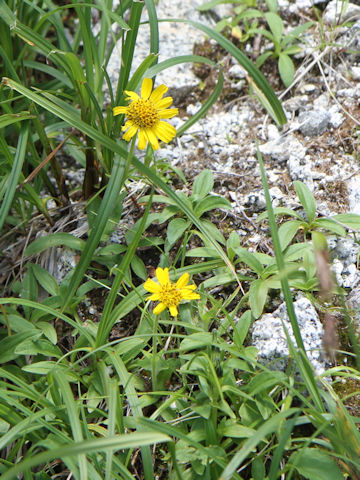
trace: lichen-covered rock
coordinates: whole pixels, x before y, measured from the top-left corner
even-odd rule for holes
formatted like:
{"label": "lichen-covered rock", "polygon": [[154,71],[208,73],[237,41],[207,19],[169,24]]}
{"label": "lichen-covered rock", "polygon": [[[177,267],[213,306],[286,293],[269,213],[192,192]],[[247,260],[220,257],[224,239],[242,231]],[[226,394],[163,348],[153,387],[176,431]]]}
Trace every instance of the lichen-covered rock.
{"label": "lichen-covered rock", "polygon": [[[289,349],[283,327],[282,320],[287,329],[292,340],[296,346],[296,344],[292,329],[287,313],[285,302],[278,309],[271,314],[265,314],[259,320],[255,321],[252,330],[252,343],[258,350],[258,361],[262,364],[274,370],[279,370],[284,371],[288,364]],[[314,368],[316,374],[321,375],[326,369],[326,362],[322,347],[323,331],[323,327],[316,311],[310,301],[306,297],[301,297],[294,302],[294,307],[305,348],[309,359]]]}

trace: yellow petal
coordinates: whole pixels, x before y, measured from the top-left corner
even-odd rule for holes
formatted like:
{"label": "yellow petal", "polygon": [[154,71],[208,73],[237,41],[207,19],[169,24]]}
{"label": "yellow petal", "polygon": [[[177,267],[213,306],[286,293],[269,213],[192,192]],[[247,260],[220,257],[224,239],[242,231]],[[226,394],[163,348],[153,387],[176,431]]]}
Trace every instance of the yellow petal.
{"label": "yellow petal", "polygon": [[156,102],[161,99],[162,96],[167,92],[168,88],[168,87],[162,84],[155,89],[153,91],[151,95],[150,96],[150,100],[155,103]]}
{"label": "yellow petal", "polygon": [[128,120],[127,122],[126,120],[126,122],[122,128],[122,131],[124,131],[133,126],[134,126],[134,123],[133,122]]}
{"label": "yellow petal", "polygon": [[170,305],[169,308],[170,314],[174,317],[176,317],[178,314],[178,310],[176,306],[174,305]]}
{"label": "yellow petal", "polygon": [[149,292],[152,293],[157,293],[161,290],[161,286],[157,283],[152,280],[149,277],[144,284],[144,289]]}
{"label": "yellow petal", "polygon": [[129,91],[125,90],[124,92],[127,96],[128,97],[125,99],[129,100],[136,101],[140,99],[140,98],[135,92],[131,91]]}
{"label": "yellow petal", "polygon": [[139,132],[138,139],[138,147],[140,150],[144,150],[146,148],[147,142],[147,138],[145,133],[143,129],[141,127]]}
{"label": "yellow petal", "polygon": [[166,306],[164,303],[160,303],[153,309],[153,313],[156,315],[161,313],[161,312],[165,310]]}
{"label": "yellow petal", "polygon": [[117,106],[113,108],[113,115],[115,116],[121,114],[126,114],[127,112],[127,108],[129,107],[121,106]]}
{"label": "yellow petal", "polygon": [[182,289],[181,292],[182,299],[187,300],[193,300],[200,299],[200,295],[199,294],[194,292],[190,290],[184,289]]}
{"label": "yellow petal", "polygon": [[123,135],[123,139],[126,141],[128,141],[135,135],[136,135],[138,128],[137,126],[131,126],[127,132]]}
{"label": "yellow petal", "polygon": [[173,101],[172,97],[166,97],[162,99],[161,99],[156,102],[154,102],[154,105],[157,110],[162,110],[167,108],[171,105]]}
{"label": "yellow petal", "polygon": [[157,293],[155,293],[151,295],[146,298],[146,300],[157,301],[161,300],[160,299],[160,295]]}
{"label": "yellow petal", "polygon": [[163,110],[158,112],[158,117],[161,118],[171,118],[175,116],[179,113],[177,108],[173,108],[175,109],[169,109]]}
{"label": "yellow petal", "polygon": [[184,273],[177,281],[176,284],[176,288],[181,289],[188,283],[190,276],[188,273]]}
{"label": "yellow petal", "polygon": [[156,270],[156,276],[161,286],[167,285],[170,283],[169,274],[169,269],[167,268],[163,269],[160,267],[159,266]]}
{"label": "yellow petal", "polygon": [[152,91],[153,83],[152,79],[146,78],[144,78],[142,83],[141,90],[141,98],[145,100],[146,100],[149,98]]}
{"label": "yellow petal", "polygon": [[156,135],[153,130],[153,128],[147,128],[146,130],[145,128],[145,133],[149,142],[154,150],[158,150],[159,148],[159,144]]}
{"label": "yellow petal", "polygon": [[165,122],[161,121],[160,121],[153,127],[155,131],[155,133],[159,139],[167,143],[171,141],[174,137],[176,134],[176,129],[171,125]]}

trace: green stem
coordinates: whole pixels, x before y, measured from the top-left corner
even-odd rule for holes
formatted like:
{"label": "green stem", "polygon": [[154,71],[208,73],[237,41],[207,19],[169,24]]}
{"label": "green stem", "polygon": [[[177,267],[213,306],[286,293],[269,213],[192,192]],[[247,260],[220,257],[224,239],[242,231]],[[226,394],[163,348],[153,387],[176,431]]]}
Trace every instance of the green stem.
{"label": "green stem", "polygon": [[153,335],[152,344],[153,342],[152,349],[152,358],[151,362],[152,366],[152,388],[155,393],[157,390],[157,350],[158,340],[157,336],[158,324],[158,315],[154,315],[155,318],[153,324]]}
{"label": "green stem", "polygon": [[298,348],[302,350],[306,357],[306,354],[302,338],[294,308],[293,301],[288,281],[285,272],[285,264],[282,252],[274,213],[273,209],[263,162],[261,154],[258,147],[258,142],[257,144],[257,155],[259,164],[266,202],[266,206],[268,214],[270,230],[273,243],[276,260],[281,281],[281,286],[284,296],[289,318]]}

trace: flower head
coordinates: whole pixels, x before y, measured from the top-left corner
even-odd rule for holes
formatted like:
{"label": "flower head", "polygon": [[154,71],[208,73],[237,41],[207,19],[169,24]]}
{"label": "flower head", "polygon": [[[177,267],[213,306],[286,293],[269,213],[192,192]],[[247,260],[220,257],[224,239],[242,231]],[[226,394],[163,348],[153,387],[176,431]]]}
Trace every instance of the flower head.
{"label": "flower head", "polygon": [[197,288],[195,284],[187,285],[190,277],[189,273],[184,273],[174,284],[170,281],[168,268],[163,269],[159,267],[156,270],[156,276],[159,283],[154,282],[151,278],[147,279],[144,285],[145,290],[146,290],[152,294],[146,299],[159,302],[152,312],[155,314],[159,314],[168,307],[171,315],[175,317],[178,315],[178,311],[177,307],[182,300],[192,300],[199,299],[201,296],[193,291]]}
{"label": "flower head", "polygon": [[132,102],[127,106],[117,106],[113,108],[113,115],[125,114],[127,118],[126,124],[122,127],[123,131],[127,130],[123,136],[124,140],[128,141],[139,132],[138,141],[138,149],[144,149],[149,141],[154,150],[159,149],[158,138],[167,143],[171,141],[176,134],[176,129],[169,123],[162,121],[162,119],[171,118],[178,114],[178,108],[168,109],[173,101],[172,97],[168,97],[162,98],[169,88],[162,84],[152,91],[153,85],[153,81],[148,78],[144,78],[141,88],[141,98],[137,93],[130,91],[125,91],[127,96],[126,100]]}

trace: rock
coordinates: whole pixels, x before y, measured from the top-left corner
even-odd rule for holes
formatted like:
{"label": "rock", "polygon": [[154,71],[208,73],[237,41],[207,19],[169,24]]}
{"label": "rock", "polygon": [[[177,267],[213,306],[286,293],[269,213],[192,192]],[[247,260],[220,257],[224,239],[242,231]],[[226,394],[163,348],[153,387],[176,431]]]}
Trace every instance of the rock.
{"label": "rock", "polygon": [[234,64],[229,70],[228,72],[230,77],[236,78],[238,79],[242,79],[246,78],[247,74],[246,70],[240,65],[238,64]]}
{"label": "rock", "polygon": [[266,203],[265,196],[263,192],[255,192],[248,194],[245,199],[244,205],[248,212],[252,213],[256,213],[264,211],[266,208]]}
{"label": "rock", "polygon": [[360,285],[357,285],[349,294],[346,300],[347,307],[348,307],[351,318],[355,320],[358,331],[360,328]]}
{"label": "rock", "polygon": [[[274,370],[285,371],[288,364],[289,349],[281,320],[283,321],[295,345],[295,338],[292,332],[292,328],[286,310],[286,306],[284,302],[278,309],[271,314],[265,314],[258,320],[254,322],[252,330],[252,343],[258,350],[258,361],[262,364]],[[323,332],[323,328],[317,313],[309,300],[305,297],[301,297],[294,302],[294,307],[305,348],[309,359],[314,368],[316,374],[321,375],[327,367],[322,346]]]}
{"label": "rock", "polygon": [[336,0],[332,0],[327,6],[325,10],[323,15],[323,19],[324,23],[331,25],[338,25],[343,23],[350,19],[360,18],[360,6],[353,3],[342,1]]}
{"label": "rock", "polygon": [[301,133],[305,136],[314,137],[323,134],[327,130],[330,120],[330,116],[329,111],[317,109],[319,110],[314,110],[303,112],[299,115],[300,129]]}
{"label": "rock", "polygon": [[260,146],[260,152],[264,155],[268,155],[275,160],[280,162],[284,162],[288,160],[291,154],[292,155],[299,159],[305,156],[307,150],[305,146],[297,140],[297,138],[292,135],[287,135],[277,139],[277,140],[268,142]]}
{"label": "rock", "polygon": [[360,67],[358,66],[351,66],[350,69],[351,74],[354,80],[360,80]]}
{"label": "rock", "polygon": [[360,282],[360,273],[356,267],[359,251],[359,245],[350,237],[343,238],[335,236],[328,237],[328,246],[333,260],[331,268],[335,275],[337,283],[340,287],[347,288],[353,288]]}
{"label": "rock", "polygon": [[360,214],[360,176],[359,174],[351,177],[347,183],[349,206],[349,211],[352,213]]}
{"label": "rock", "polygon": [[312,176],[312,167],[311,158],[308,156],[300,157],[290,154],[287,164],[290,176],[293,181],[298,180],[302,181],[303,183],[307,185],[311,192],[314,190],[314,184]]}
{"label": "rock", "polygon": [[329,249],[333,258],[337,258],[342,262],[345,267],[351,264],[356,264],[358,259],[359,250],[359,246],[353,239],[349,237],[343,238],[335,236],[331,236],[328,240]]}
{"label": "rock", "polygon": [[333,105],[329,110],[330,118],[329,123],[332,128],[339,128],[341,125],[345,120],[345,116],[341,113],[340,108],[338,105]]}

